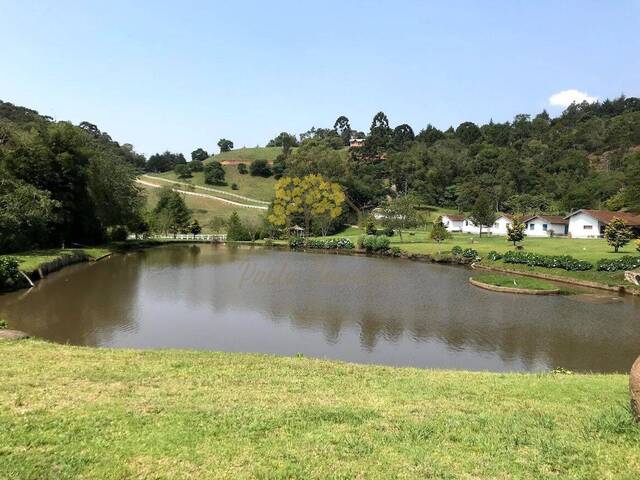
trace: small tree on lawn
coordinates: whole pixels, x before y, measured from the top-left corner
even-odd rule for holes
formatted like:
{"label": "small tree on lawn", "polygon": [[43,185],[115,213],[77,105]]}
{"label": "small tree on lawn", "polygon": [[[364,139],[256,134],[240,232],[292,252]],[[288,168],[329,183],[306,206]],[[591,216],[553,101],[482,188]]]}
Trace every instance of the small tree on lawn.
{"label": "small tree on lawn", "polygon": [[190,226],[190,231],[194,237],[202,232],[202,228],[199,223],[195,218]]}
{"label": "small tree on lawn", "polygon": [[241,221],[238,214],[234,211],[227,222],[227,240],[232,241],[245,241],[250,239],[249,233]]}
{"label": "small tree on lawn", "polygon": [[507,224],[507,240],[513,243],[515,248],[517,242],[523,241],[525,236],[525,224],[518,219],[514,219],[513,224]]}
{"label": "small tree on lawn", "polygon": [[179,164],[174,167],[174,172],[179,179],[184,179],[193,177],[192,176],[191,171],[188,165],[184,164]]}
{"label": "small tree on lawn", "polygon": [[244,174],[243,175],[248,173],[248,170],[246,164],[242,163],[240,163],[237,165],[237,169],[240,174]]}
{"label": "small tree on lawn", "polygon": [[491,200],[486,193],[482,192],[478,196],[469,217],[473,223],[479,227],[479,234],[481,238],[483,226],[492,226],[496,219],[496,214]]}
{"label": "small tree on lawn", "polygon": [[388,229],[398,230],[401,242],[402,240],[402,231],[416,226],[417,222],[417,212],[416,214],[417,198],[409,194],[405,194],[397,197],[390,201],[388,205],[383,208],[383,215],[382,222],[384,227]]}
{"label": "small tree on lawn", "polygon": [[243,224],[246,231],[252,242],[253,242],[261,236],[263,229],[263,219],[253,219],[251,218],[244,221]]}
{"label": "small tree on lawn", "polygon": [[611,222],[605,228],[604,236],[608,244],[611,245],[616,253],[618,252],[620,247],[623,247],[631,241],[633,235],[631,230],[623,219],[613,218]]}
{"label": "small tree on lawn", "polygon": [[434,223],[431,231],[430,238],[438,243],[438,244],[443,241],[450,237],[450,234],[446,228],[444,224],[441,216],[439,216]]}
{"label": "small tree on lawn", "polygon": [[225,178],[225,171],[220,162],[216,161],[212,161],[204,166],[204,180],[206,184],[217,185],[226,185]]}

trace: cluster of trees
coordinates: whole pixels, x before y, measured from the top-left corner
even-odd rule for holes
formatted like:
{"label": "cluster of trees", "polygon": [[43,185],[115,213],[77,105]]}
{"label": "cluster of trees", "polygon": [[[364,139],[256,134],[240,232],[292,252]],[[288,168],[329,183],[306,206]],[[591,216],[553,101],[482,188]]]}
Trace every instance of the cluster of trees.
{"label": "cluster of trees", "polygon": [[77,243],[88,244],[104,241],[109,230],[122,226],[134,232],[143,223],[142,212],[144,198],[135,183],[136,174],[145,163],[144,157],[136,153],[130,145],[116,143],[106,132],[102,132],[94,124],[83,122],[77,126],[67,122],[57,122],[32,110],[0,101],[0,252],[14,251],[28,248]]}
{"label": "cluster of trees", "polygon": [[[384,202],[389,195],[413,194],[424,204],[458,208],[462,211],[471,211],[482,192],[494,211],[503,211],[517,214],[562,213],[581,208],[602,208],[640,211],[640,99],[620,97],[613,100],[570,105],[558,118],[551,118],[545,110],[535,116],[519,114],[510,122],[479,125],[469,121],[443,131],[429,124],[416,134],[410,125],[402,124],[393,128],[383,111],[376,114],[366,135],[352,130],[348,118],[342,116],[337,119],[333,128],[313,128],[300,136],[299,143],[293,135],[282,133],[269,143],[273,145],[295,144],[298,148],[281,153],[272,166],[278,177],[317,174],[342,186],[350,204],[359,209],[369,209]],[[361,148],[344,149],[348,139],[355,136],[366,138]]]}

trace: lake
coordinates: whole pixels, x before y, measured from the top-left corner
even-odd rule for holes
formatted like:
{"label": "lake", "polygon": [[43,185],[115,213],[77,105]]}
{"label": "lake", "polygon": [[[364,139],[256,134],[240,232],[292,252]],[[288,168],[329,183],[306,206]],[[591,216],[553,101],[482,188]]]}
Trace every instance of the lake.
{"label": "lake", "polygon": [[537,297],[490,292],[468,285],[469,268],[392,259],[316,253],[299,253],[259,248],[206,245],[172,245],[126,254],[118,254],[98,262],[75,265],[49,276],[34,288],[0,295],[0,318],[5,318],[11,327],[54,342],[103,347],[182,348],[306,356],[387,365],[498,371],[540,371],[560,367],[575,371],[626,372],[640,352],[640,299],[609,294]]}

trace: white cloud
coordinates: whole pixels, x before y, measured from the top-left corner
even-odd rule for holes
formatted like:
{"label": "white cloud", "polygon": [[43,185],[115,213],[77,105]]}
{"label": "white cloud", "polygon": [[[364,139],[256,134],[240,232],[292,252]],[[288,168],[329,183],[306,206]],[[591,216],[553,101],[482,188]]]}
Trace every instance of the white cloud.
{"label": "white cloud", "polygon": [[589,95],[585,93],[575,89],[569,89],[557,93],[550,96],[549,103],[554,106],[560,106],[565,108],[569,106],[574,102],[578,104],[584,102],[592,103],[598,100],[598,98]]}

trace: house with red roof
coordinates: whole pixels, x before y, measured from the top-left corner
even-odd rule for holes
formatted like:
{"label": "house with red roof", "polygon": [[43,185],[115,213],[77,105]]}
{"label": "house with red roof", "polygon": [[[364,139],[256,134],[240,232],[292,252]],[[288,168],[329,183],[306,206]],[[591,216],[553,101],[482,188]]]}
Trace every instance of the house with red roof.
{"label": "house with red roof", "polygon": [[525,232],[526,236],[539,237],[563,236],[569,234],[569,220],[568,220],[561,216],[542,214],[529,217],[524,220],[525,228]]}
{"label": "house with red roof", "polygon": [[449,232],[463,232],[463,225],[466,218],[464,215],[452,214],[442,215],[442,220],[445,227]]}
{"label": "house with red roof", "polygon": [[603,236],[605,228],[615,217],[625,221],[628,225],[636,230],[640,230],[640,216],[626,212],[615,212],[604,210],[594,210],[582,209],[576,211],[565,217],[568,222],[568,234],[573,238],[599,238]]}

